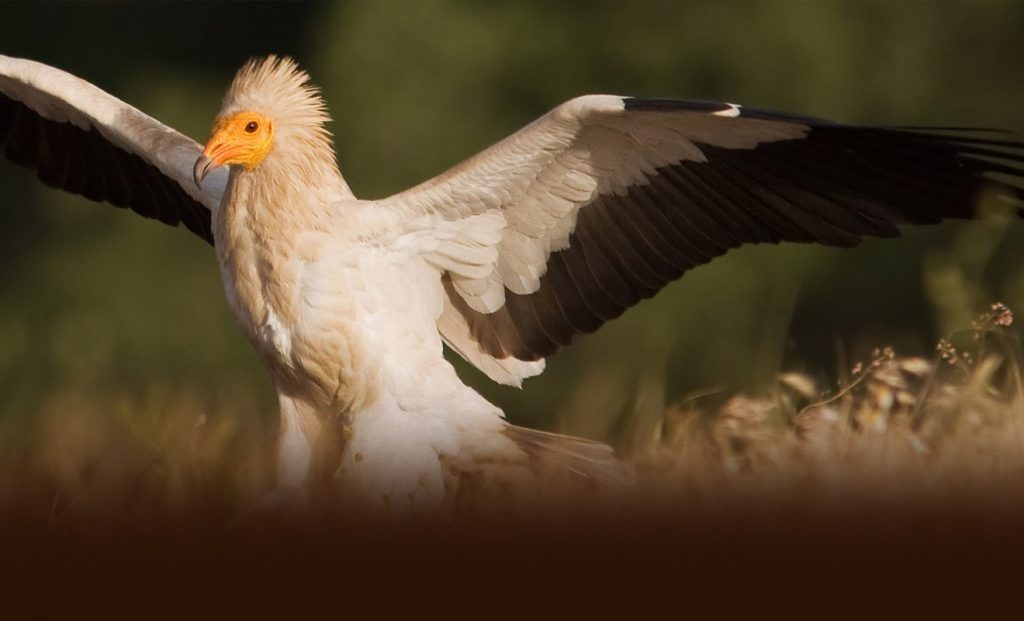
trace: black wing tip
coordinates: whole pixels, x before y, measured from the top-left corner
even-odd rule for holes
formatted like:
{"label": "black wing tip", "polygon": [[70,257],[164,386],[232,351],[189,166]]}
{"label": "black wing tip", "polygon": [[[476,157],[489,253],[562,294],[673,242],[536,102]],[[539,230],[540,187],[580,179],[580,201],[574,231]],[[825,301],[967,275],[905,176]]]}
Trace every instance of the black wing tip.
{"label": "black wing tip", "polygon": [[668,98],[657,98],[624,97],[623,100],[626,111],[686,111],[712,113],[725,112],[738,109],[738,105],[721,102],[705,100],[683,100]]}

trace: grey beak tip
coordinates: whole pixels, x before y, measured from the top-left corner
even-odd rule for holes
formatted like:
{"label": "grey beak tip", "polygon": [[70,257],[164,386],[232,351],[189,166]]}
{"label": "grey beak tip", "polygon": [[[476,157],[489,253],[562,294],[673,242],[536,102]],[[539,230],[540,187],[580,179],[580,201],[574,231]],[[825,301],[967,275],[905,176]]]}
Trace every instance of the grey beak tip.
{"label": "grey beak tip", "polygon": [[213,163],[212,159],[202,154],[196,161],[193,170],[193,177],[197,187],[201,187],[201,183],[202,181],[208,173]]}

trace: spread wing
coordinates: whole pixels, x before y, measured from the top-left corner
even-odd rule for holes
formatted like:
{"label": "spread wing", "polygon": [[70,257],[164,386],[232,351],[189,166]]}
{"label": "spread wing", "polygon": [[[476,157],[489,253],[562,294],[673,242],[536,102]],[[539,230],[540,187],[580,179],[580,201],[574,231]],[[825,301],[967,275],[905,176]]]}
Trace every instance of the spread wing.
{"label": "spread wing", "polygon": [[501,142],[434,179],[383,201],[397,208],[434,214],[446,220],[471,222],[488,213],[506,220],[493,248],[473,239],[437,250],[448,300],[438,328],[450,346],[497,381],[514,384],[542,370],[543,359],[581,333],[591,332],[690,269],[743,244],[788,241],[853,247],[867,236],[897,236],[899,225],[935,223],[947,218],[971,218],[979,190],[991,186],[1019,205],[1024,175],[1024,141],[998,132],[859,127],[743,108],[734,104],[636,99],[594,94],[571,100]]}
{"label": "spread wing", "polygon": [[211,213],[219,205],[226,181],[226,171],[216,171],[200,190],[192,180],[192,166],[203,149],[197,143],[85,81],[60,70],[32,61],[0,56],[0,147],[11,161],[34,170],[44,183],[98,201],[105,201],[174,226],[181,224],[212,244]]}

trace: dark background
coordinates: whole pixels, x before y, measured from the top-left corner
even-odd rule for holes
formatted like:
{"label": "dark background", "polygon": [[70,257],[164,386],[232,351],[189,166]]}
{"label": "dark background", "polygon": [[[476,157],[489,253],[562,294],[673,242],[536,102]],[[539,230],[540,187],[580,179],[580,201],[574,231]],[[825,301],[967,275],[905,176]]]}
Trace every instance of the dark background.
{"label": "dark background", "polygon": [[[332,3],[0,3],[0,53],[37,59],[73,72],[202,142],[225,87],[245,58],[270,52],[293,55],[323,89],[333,116],[340,168],[359,197],[383,197],[442,171],[574,95],[596,93],[725,100],[853,123],[998,127],[1024,131],[1024,2],[370,2]],[[690,273],[667,290],[549,360],[548,371],[520,391],[493,386],[469,368],[463,374],[508,412],[511,421],[626,443],[639,441],[665,406],[697,391],[756,392],[772,388],[779,370],[800,370],[827,385],[876,347],[891,345],[904,355],[930,354],[938,336],[963,325],[995,299],[1024,310],[1024,225],[952,223],[847,250],[794,246],[744,248]],[[212,249],[188,233],[45,188],[23,170],[0,164],[0,422],[25,421],[57,408],[129,409],[132,420],[145,420],[148,408],[223,417],[261,433],[273,425],[274,391],[226,309]]]}

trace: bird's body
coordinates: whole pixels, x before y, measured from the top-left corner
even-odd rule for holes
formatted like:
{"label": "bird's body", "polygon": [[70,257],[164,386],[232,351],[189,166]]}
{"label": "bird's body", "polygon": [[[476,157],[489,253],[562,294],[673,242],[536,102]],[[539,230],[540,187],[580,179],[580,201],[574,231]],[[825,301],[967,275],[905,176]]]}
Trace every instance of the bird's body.
{"label": "bird's body", "polygon": [[[44,181],[97,200],[105,200],[189,229],[214,243],[228,304],[276,384],[281,410],[280,483],[301,498],[314,489],[339,488],[364,506],[405,515],[462,505],[466,491],[532,496],[552,474],[559,484],[615,485],[629,474],[603,444],[511,426],[498,409],[462,382],[442,353],[445,344],[497,382],[515,385],[543,370],[544,359],[579,334],[591,332],[686,271],[744,243],[791,241],[852,246],[866,236],[895,236],[899,226],[971,217],[979,191],[989,188],[1019,205],[1024,143],[1001,136],[858,127],[722,104],[590,95],[568,101],[507,139],[422,185],[378,201],[357,200],[339,171],[325,124],[329,120],[322,100],[292,61],[272,57],[245,65],[229,89],[206,149],[79,79],[38,63],[0,57],[0,141],[9,159],[36,169]],[[107,167],[82,154],[103,153]]]}
{"label": "bird's body", "polygon": [[265,219],[253,213],[262,209],[247,180],[236,180],[214,223],[214,237],[228,300],[245,333],[256,348],[275,381],[286,415],[281,467],[282,484],[303,491],[311,465],[325,478],[372,498],[436,508],[445,498],[440,456],[468,458],[490,452],[492,463],[525,466],[525,457],[502,432],[501,412],[463,384],[445,359],[436,324],[444,305],[440,271],[428,262],[421,249],[431,241],[429,223],[400,223],[395,214],[371,202],[323,199],[303,213],[290,215],[287,224],[277,220],[286,208]]}

